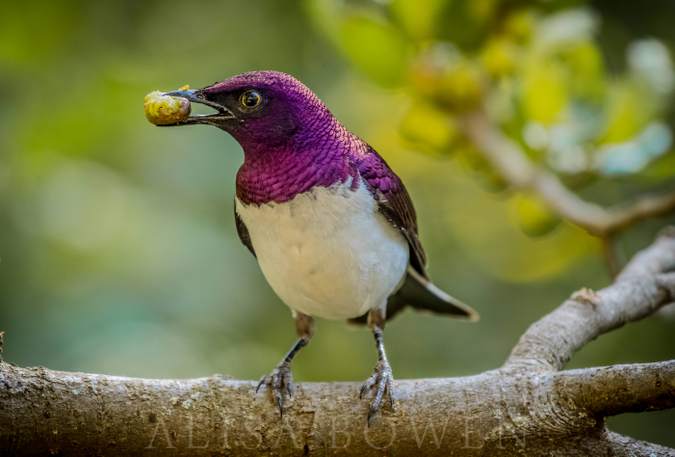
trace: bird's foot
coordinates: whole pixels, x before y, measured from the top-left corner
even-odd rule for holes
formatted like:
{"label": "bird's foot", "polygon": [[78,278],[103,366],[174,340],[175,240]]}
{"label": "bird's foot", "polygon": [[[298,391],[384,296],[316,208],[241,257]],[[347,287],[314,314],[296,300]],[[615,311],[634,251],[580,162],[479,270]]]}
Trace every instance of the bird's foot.
{"label": "bird's foot", "polygon": [[359,398],[363,398],[366,394],[371,393],[372,397],[369,408],[367,420],[369,426],[373,418],[381,409],[385,397],[387,397],[390,408],[394,408],[393,393],[393,374],[390,365],[386,360],[379,360],[376,365],[372,375],[364,382],[361,388]]}
{"label": "bird's foot", "polygon": [[265,385],[278,409],[281,417],[283,417],[284,405],[287,399],[292,397],[294,390],[292,379],[292,375],[289,363],[282,362],[268,375],[263,376],[258,383],[256,390],[257,394],[263,385]]}

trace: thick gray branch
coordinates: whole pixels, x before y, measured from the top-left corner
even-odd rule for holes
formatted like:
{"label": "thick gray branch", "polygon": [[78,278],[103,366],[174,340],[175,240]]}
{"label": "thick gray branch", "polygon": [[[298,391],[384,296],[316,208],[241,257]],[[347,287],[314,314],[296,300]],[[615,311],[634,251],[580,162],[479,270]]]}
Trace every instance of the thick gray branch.
{"label": "thick gray branch", "polygon": [[[400,381],[396,383],[396,410],[387,412],[368,429],[365,421],[367,404],[357,399],[358,383],[310,383],[301,385],[282,421],[266,396],[255,397],[253,382],[229,380],[219,376],[188,380],[152,380],[52,371],[40,368],[19,368],[0,362],[0,447],[9,455],[151,455],[195,456],[219,454],[234,455],[381,455],[385,453],[400,455],[526,455],[530,456],[567,455],[623,455],[641,455],[628,452],[636,444],[625,437],[625,446],[607,438],[602,420],[574,401],[577,384],[560,382],[558,373],[539,374],[493,371],[472,377]],[[643,447],[655,450],[666,449],[642,443]]]}
{"label": "thick gray branch", "polygon": [[607,432],[606,437],[610,444],[609,451],[607,455],[621,457],[625,456],[630,457],[644,456],[649,457],[673,457],[674,453],[673,449],[634,439],[611,432]]}
{"label": "thick gray branch", "polygon": [[672,229],[665,231],[652,245],[635,256],[619,276],[614,284],[597,292],[587,289],[583,289],[575,293],[559,307],[530,326],[528,330],[523,334],[506,362],[506,366],[526,365],[535,368],[559,370],[568,362],[574,352],[598,336],[602,334],[632,321],[638,320],[652,313],[672,300],[672,292],[675,288],[675,273],[664,273],[675,268],[675,237]]}
{"label": "thick gray branch", "polygon": [[569,398],[579,408],[596,417],[603,417],[626,413],[668,409],[675,407],[675,359],[670,361],[642,364],[619,365],[572,370],[559,372],[551,378],[555,385],[554,390]]}
{"label": "thick gray branch", "polygon": [[675,273],[667,272],[675,266],[675,238],[671,230],[634,258],[613,285],[597,293],[582,291],[531,327],[521,339],[505,367],[470,377],[396,381],[396,411],[385,411],[369,429],[366,425],[367,403],[358,399],[358,383],[311,383],[299,385],[283,420],[267,397],[254,395],[255,382],[230,380],[220,376],[187,380],[155,380],[52,371],[42,368],[22,368],[0,361],[0,448],[4,455],[149,455],[197,456],[208,455],[353,455],[372,456],[385,454],[439,456],[573,456],[604,455],[623,456],[674,455],[674,450],[612,434],[604,428],[604,417],[622,412],[669,408],[675,403],[675,362],[617,366],[557,372],[574,350],[604,331],[651,313],[670,298],[675,287]]}
{"label": "thick gray branch", "polygon": [[479,152],[499,173],[508,183],[517,188],[534,191],[558,214],[594,235],[607,237],[640,220],[669,213],[675,209],[675,192],[667,194],[642,197],[630,204],[608,209],[594,203],[586,201],[570,190],[553,174],[533,164],[519,146],[502,134],[487,118],[483,113],[475,113],[463,119],[464,132],[477,147]]}

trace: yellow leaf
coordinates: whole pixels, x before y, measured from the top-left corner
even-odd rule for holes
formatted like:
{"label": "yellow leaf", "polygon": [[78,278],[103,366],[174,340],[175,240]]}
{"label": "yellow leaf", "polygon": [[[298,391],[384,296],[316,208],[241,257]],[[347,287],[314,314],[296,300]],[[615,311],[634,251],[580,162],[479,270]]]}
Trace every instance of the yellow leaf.
{"label": "yellow leaf", "polygon": [[404,137],[415,142],[428,145],[435,149],[446,149],[457,136],[457,126],[453,119],[446,114],[435,108],[427,104],[420,103],[413,106],[405,116],[401,124],[401,132]]}
{"label": "yellow leaf", "polygon": [[507,75],[514,71],[518,60],[518,50],[514,43],[504,37],[499,37],[489,41],[481,52],[481,60],[488,73],[495,77],[499,77]]}
{"label": "yellow leaf", "polygon": [[564,72],[557,62],[541,58],[534,58],[527,66],[523,80],[523,108],[527,119],[546,125],[550,125],[562,120],[568,101],[568,91],[565,83]]}
{"label": "yellow leaf", "polygon": [[526,235],[534,237],[543,236],[549,233],[558,226],[561,220],[558,216],[551,212],[548,206],[540,199],[533,195],[521,193],[517,193],[508,201],[512,216],[520,228]]}
{"label": "yellow leaf", "polygon": [[563,56],[569,69],[570,83],[575,94],[585,97],[590,97],[594,98],[602,96],[605,88],[604,73],[604,63],[599,49],[594,43],[587,41],[577,43],[563,51]]}
{"label": "yellow leaf", "polygon": [[440,83],[441,84],[439,96],[441,100],[449,104],[455,108],[464,109],[472,106],[479,102],[483,94],[483,85],[482,76],[477,66],[468,60],[460,59],[444,72]]}

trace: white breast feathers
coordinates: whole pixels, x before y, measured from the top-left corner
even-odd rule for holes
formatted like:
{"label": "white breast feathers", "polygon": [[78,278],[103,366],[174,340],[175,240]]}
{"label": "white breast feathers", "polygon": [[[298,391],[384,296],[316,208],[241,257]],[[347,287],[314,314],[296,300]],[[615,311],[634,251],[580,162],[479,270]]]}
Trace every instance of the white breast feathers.
{"label": "white breast feathers", "polygon": [[312,316],[330,319],[356,318],[371,309],[385,306],[387,298],[396,290],[405,274],[409,258],[409,251],[406,239],[378,212],[376,202],[362,181],[356,190],[352,190],[348,182],[328,187],[317,187],[286,202],[257,205],[245,205],[237,199],[236,210],[248,229],[251,241],[264,276],[277,294],[291,309]]}

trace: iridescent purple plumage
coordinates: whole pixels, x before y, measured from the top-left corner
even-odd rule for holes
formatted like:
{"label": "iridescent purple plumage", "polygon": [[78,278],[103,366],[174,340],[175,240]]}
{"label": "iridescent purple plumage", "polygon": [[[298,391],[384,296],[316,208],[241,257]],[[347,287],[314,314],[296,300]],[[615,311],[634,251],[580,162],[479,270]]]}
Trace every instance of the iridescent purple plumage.
{"label": "iridescent purple plumage", "polygon": [[359,168],[379,170],[378,175],[373,175],[373,184],[387,192],[396,190],[400,181],[367,144],[343,127],[321,101],[307,87],[291,76],[280,72],[263,71],[246,73],[203,89],[207,95],[249,86],[264,89],[270,96],[270,106],[266,107],[267,114],[263,117],[247,120],[245,125],[231,132],[241,145],[245,154],[244,162],[237,175],[238,197],[248,203],[284,202],[314,186],[329,186],[355,175]]}
{"label": "iridescent purple plumage", "polygon": [[[361,178],[378,202],[383,213],[405,236],[411,247],[412,255],[411,262],[418,272],[424,276],[425,255],[417,236],[416,216],[410,199],[401,181],[380,156],[366,143],[343,127],[312,91],[292,76],[279,72],[263,71],[242,74],[203,89],[206,94],[229,93],[243,87],[256,87],[271,95],[264,117],[246,120],[246,124],[230,132],[240,143],[244,151],[244,162],[237,174],[237,197],[246,204],[280,203],[291,200],[297,195],[318,186],[327,187],[346,181],[350,178]],[[353,179],[354,184],[359,185],[359,179]]]}
{"label": "iridescent purple plumage", "polygon": [[265,117],[249,119],[231,132],[244,149],[244,162],[237,174],[237,196],[242,202],[258,204],[273,202],[285,202],[315,186],[329,186],[346,180],[353,172],[344,157],[358,152],[358,140],[341,126],[321,101],[305,86],[286,74],[266,71],[246,73],[204,89],[206,95],[229,92],[238,88],[252,86],[269,93]]}
{"label": "iridescent purple plumage", "polygon": [[417,234],[417,223],[414,208],[403,183],[374,149],[343,126],[313,92],[298,80],[284,73],[269,71],[261,71],[242,74],[203,89],[206,94],[229,93],[243,87],[255,87],[268,93],[270,100],[264,117],[246,120],[246,125],[230,132],[240,143],[244,151],[244,163],[237,173],[237,198],[245,204],[283,203],[316,186],[328,187],[351,178],[355,186],[359,185],[359,176],[378,202],[385,217],[403,233],[411,248],[411,263],[422,276],[426,277],[426,258]]}

